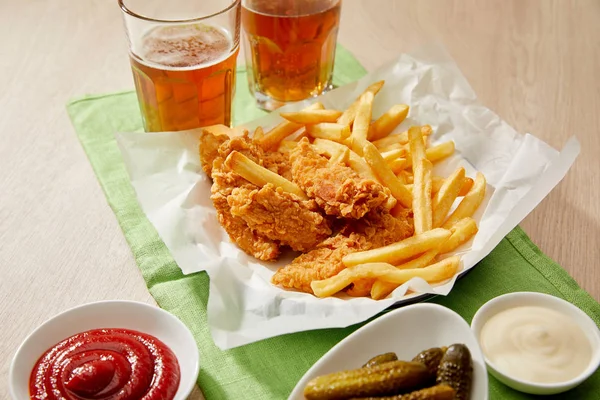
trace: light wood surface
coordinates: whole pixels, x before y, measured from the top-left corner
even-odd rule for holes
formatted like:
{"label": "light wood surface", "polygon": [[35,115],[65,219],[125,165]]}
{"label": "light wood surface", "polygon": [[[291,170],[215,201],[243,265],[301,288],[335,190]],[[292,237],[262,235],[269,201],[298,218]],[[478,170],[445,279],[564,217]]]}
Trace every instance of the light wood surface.
{"label": "light wood surface", "polygon": [[[115,91],[133,87],[120,12],[115,0],[0,1],[0,300],[0,316],[5,325],[0,334],[0,398],[8,398],[7,381],[8,367],[15,350],[28,333],[50,316],[76,305],[102,299],[125,299],[153,302],[64,110],[67,99],[84,94]],[[597,267],[600,249],[600,1],[538,0],[370,1],[348,0],[344,1],[339,40],[370,70],[400,53],[432,41],[443,42],[482,101],[521,132],[530,132],[560,149],[569,137],[576,134],[582,145],[582,154],[565,179],[521,225],[540,248],[564,267],[584,289],[600,301],[600,281]]]}

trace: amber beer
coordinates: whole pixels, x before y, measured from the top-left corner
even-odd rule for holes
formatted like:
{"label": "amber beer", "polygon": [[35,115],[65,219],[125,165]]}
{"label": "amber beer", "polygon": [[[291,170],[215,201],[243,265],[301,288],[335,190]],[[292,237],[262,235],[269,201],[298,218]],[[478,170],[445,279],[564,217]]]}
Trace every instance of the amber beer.
{"label": "amber beer", "polygon": [[319,95],[332,87],[332,76],[335,54],[336,41],[340,17],[341,0],[247,0],[242,2],[242,25],[246,35],[246,60],[252,71],[248,75],[250,88],[261,105],[270,109],[287,102],[297,101]]}
{"label": "amber beer", "polygon": [[226,31],[218,27],[198,23],[186,25],[161,26],[154,28],[142,37],[139,43],[132,48],[130,58],[140,107],[146,131],[176,131],[216,124],[231,124],[231,103],[235,85],[235,67],[238,48],[233,48],[233,42]]}

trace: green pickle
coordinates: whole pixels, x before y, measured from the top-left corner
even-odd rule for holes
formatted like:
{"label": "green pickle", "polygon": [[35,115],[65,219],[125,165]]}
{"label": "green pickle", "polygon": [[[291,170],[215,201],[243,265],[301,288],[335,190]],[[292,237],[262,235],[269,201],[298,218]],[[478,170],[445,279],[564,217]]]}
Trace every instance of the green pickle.
{"label": "green pickle", "polygon": [[455,400],[455,390],[451,387],[447,385],[437,385],[432,387],[423,389],[406,394],[383,397],[372,397],[354,398],[349,400]]}
{"label": "green pickle", "polygon": [[462,344],[452,344],[447,350],[442,359],[438,368],[436,382],[438,384],[444,384],[452,387],[456,391],[455,400],[468,400],[470,396],[473,372],[472,361],[470,352],[466,346]]}
{"label": "green pickle", "polygon": [[363,368],[368,368],[388,362],[393,361],[397,361],[398,359],[397,355],[392,352],[388,352],[390,353],[386,353],[378,355],[372,358],[363,365]]}
{"label": "green pickle", "polygon": [[439,348],[435,347],[421,352],[411,360],[414,362],[419,362],[425,365],[434,378],[437,374],[438,367],[447,349],[446,347]]}
{"label": "green pickle", "polygon": [[326,400],[345,399],[355,397],[365,397],[391,395],[401,392],[409,392],[424,387],[430,379],[430,375],[426,367],[420,363],[401,361],[391,361],[368,368],[337,372],[315,378],[308,383],[304,390],[304,397],[309,400]]}

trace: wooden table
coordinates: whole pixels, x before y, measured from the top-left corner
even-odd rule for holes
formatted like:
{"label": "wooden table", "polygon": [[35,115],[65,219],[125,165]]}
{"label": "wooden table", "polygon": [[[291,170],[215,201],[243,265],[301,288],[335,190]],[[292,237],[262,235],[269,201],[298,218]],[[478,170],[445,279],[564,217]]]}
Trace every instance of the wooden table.
{"label": "wooden table", "polygon": [[[79,304],[104,299],[129,299],[153,303],[122,234],[67,117],[64,104],[74,96],[133,88],[120,12],[115,0],[93,0],[14,1],[4,0],[0,2],[0,172],[0,314],[4,327],[0,333],[0,398],[8,398],[7,377],[9,363],[17,346],[32,329],[54,314]],[[583,152],[565,179],[522,224],[534,242],[568,271],[584,289],[600,301],[600,279],[595,266],[600,258],[600,93],[600,3],[596,1],[523,0],[389,1],[345,0],[339,39],[369,70],[400,53],[434,40],[444,44],[483,102],[521,132],[531,132],[559,149],[571,135],[578,135]]]}

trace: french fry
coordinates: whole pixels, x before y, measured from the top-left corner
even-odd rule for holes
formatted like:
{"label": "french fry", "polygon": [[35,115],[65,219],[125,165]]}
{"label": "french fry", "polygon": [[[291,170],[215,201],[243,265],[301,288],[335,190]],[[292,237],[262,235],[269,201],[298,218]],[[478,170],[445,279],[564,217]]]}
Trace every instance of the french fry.
{"label": "french fry", "polygon": [[404,149],[395,149],[388,151],[384,152],[380,152],[384,160],[389,163],[391,161],[396,159],[401,158],[407,153]]}
{"label": "french fry", "polygon": [[357,109],[355,118],[354,122],[352,126],[352,133],[351,137],[355,140],[367,140],[372,114],[372,107],[374,99],[374,95],[370,92],[367,92],[362,95]]}
{"label": "french fry", "polygon": [[368,140],[376,140],[387,136],[407,117],[409,110],[409,106],[404,104],[398,104],[393,106],[387,111],[379,117],[376,121],[371,124],[368,134]]}
{"label": "french fry", "polygon": [[432,202],[433,216],[433,227],[437,227],[441,226],[453,204],[461,189],[465,178],[465,168],[460,167],[446,179],[444,180],[442,185],[435,195]]}
{"label": "french fry", "polygon": [[388,263],[369,263],[356,265],[343,270],[335,276],[322,280],[313,281],[310,286],[317,297],[326,297],[334,295],[353,282],[360,279],[371,278],[376,278],[391,283],[402,284],[417,276],[431,283],[438,282],[451,278],[458,271],[460,263],[459,257],[453,256],[445,259],[427,267],[412,269],[399,269]]}
{"label": "french fry", "polygon": [[[401,265],[396,267],[400,269],[408,269],[423,268],[430,264],[433,259],[435,258],[438,253],[438,249],[436,248],[430,250],[418,257]],[[381,299],[386,297],[400,285],[380,280],[377,280],[371,288],[371,297],[376,300]]]}
{"label": "french fry", "polygon": [[281,187],[285,192],[292,193],[304,200],[309,199],[306,195],[296,184],[269,170],[257,164],[247,157],[236,151],[232,151],[225,160],[225,166],[255,185],[262,187],[267,184],[270,183],[277,187]]}
{"label": "french fry", "polygon": [[[409,143],[408,136],[408,131],[400,132],[402,133],[387,136],[380,139],[374,140],[373,143],[377,148],[381,150],[381,149],[391,145],[403,145]],[[421,128],[421,133],[424,137],[431,135],[432,131],[431,126],[427,125],[422,125]]]}
{"label": "french fry", "polygon": [[288,140],[282,140],[279,145],[278,150],[278,151],[282,152],[283,151],[290,151],[294,149],[298,144],[297,142]]}
{"label": "french fry", "polygon": [[[445,142],[435,146],[426,149],[425,154],[427,159],[433,163],[441,160],[453,154],[455,150],[454,142],[450,141],[449,142]],[[406,168],[413,166],[413,161],[411,157],[407,157],[407,163]]]}
{"label": "french fry", "polygon": [[310,137],[306,132],[306,127],[302,127],[296,132],[288,139],[286,140],[296,141],[294,142],[299,142],[305,137],[309,139],[310,139]]}
{"label": "french fry", "polygon": [[393,196],[405,207],[410,207],[412,201],[411,194],[397,178],[374,145],[367,141],[363,149],[363,154],[367,163],[371,168],[374,174],[380,179],[383,184],[389,188]]}
{"label": "french fry", "polygon": [[428,160],[434,163],[447,157],[453,154],[455,150],[455,145],[453,141],[448,141],[432,147],[429,147],[426,151],[426,156]]}
{"label": "french fry", "polygon": [[398,158],[388,162],[388,165],[394,174],[397,174],[405,168],[406,163],[406,159],[402,158]]}
{"label": "french fry", "polygon": [[[302,125],[288,121],[284,121],[279,124],[264,134],[264,136],[258,140],[258,144],[265,150],[271,150],[277,148],[278,144],[284,139],[295,132],[302,127]],[[315,110],[324,109],[324,107],[321,103],[317,102],[304,109],[307,110]]]}
{"label": "french fry", "polygon": [[363,156],[363,149],[366,144],[369,143],[366,139],[358,137],[355,137],[351,135],[350,137],[343,141],[343,143],[357,154],[360,156]]}
{"label": "french fry", "polygon": [[384,84],[384,81],[378,81],[369,86],[361,95],[359,95],[355,101],[344,111],[342,115],[338,118],[337,123],[344,125],[350,125],[354,122],[356,114],[362,94],[366,93],[369,92],[375,95],[377,94]]}
{"label": "french fry", "polygon": [[448,228],[452,227],[455,223],[464,218],[472,216],[482,202],[485,196],[486,186],[486,179],[482,173],[478,172],[475,179],[474,184],[470,191],[463,198],[457,207],[446,220],[442,226]]}
{"label": "french fry", "polygon": [[469,177],[465,177],[463,184],[459,192],[459,196],[464,196],[469,192],[472,187],[474,183],[474,181],[473,179]]}
{"label": "french fry", "polygon": [[416,127],[412,126],[414,127],[409,128],[408,133],[409,142],[411,157],[412,165],[416,165],[426,158],[425,147],[420,127]]}
{"label": "french fry", "polygon": [[334,154],[330,157],[329,162],[331,164],[347,164],[349,160],[350,153],[350,149],[346,148],[338,150],[338,151]]}
{"label": "french fry", "polygon": [[304,110],[293,112],[280,113],[280,116],[289,121],[299,124],[315,124],[327,122],[336,122],[338,118],[342,115],[342,111],[323,109],[317,109],[313,110]]}
{"label": "french fry", "polygon": [[264,135],[264,131],[262,127],[261,126],[257,126],[252,136],[253,141],[254,140],[257,140],[263,137]]}
{"label": "french fry", "polygon": [[428,159],[421,159],[414,170],[414,182],[412,196],[413,197],[412,204],[414,219],[414,226],[415,234],[420,234],[432,229],[432,215],[431,178],[433,165]]}
{"label": "french fry", "polygon": [[486,185],[487,185],[484,175],[478,172],[473,185],[469,191],[460,202],[458,206],[446,220],[443,225],[449,228],[455,225],[461,220],[468,217],[471,217],[475,212],[483,200],[485,196]]}
{"label": "french fry", "polygon": [[306,129],[306,133],[314,138],[318,138],[341,142],[350,136],[351,134],[350,128],[346,125],[334,123],[322,122],[324,123],[318,123],[314,125],[307,125]]}
{"label": "french fry", "polygon": [[[412,173],[407,170],[404,170],[399,173],[403,176],[403,180],[408,184],[406,185],[411,185],[413,184],[414,180],[414,177]],[[412,185],[410,189],[410,190],[412,194]],[[409,161],[407,160],[404,162],[406,163]],[[408,190],[408,186],[407,187]]]}
{"label": "french fry", "polygon": [[443,243],[442,243],[438,249],[440,254],[447,253],[454,250],[469,240],[479,231],[475,220],[470,217],[466,217],[455,223],[450,229],[452,233],[450,237]]}
{"label": "french fry", "polygon": [[436,228],[429,231],[410,237],[398,242],[382,247],[370,250],[352,253],[343,257],[342,262],[348,267],[359,264],[379,262],[385,262],[393,264],[398,264],[403,261],[415,256],[423,253],[443,243],[451,235],[451,231],[440,228]]}
{"label": "french fry", "polygon": [[[458,196],[465,196],[469,191],[473,185],[473,179],[469,177],[465,177],[462,185],[458,194]],[[445,180],[445,178],[438,176],[432,176],[432,195],[435,195],[439,191]],[[406,184],[407,189],[412,192],[412,183],[410,184]],[[404,174],[399,174],[401,173],[395,172],[399,179],[401,175],[404,176]],[[408,171],[402,171],[407,174],[408,174]]]}
{"label": "french fry", "polygon": [[409,151],[408,150],[408,146],[405,144],[395,143],[387,146],[383,146],[379,147],[376,146],[381,153],[396,150],[402,150],[405,152]]}
{"label": "french fry", "polygon": [[[379,180],[364,159],[350,149],[349,153],[348,165],[351,168],[362,177],[367,179],[371,179],[379,183]],[[336,153],[334,149],[338,149],[342,150],[347,147],[339,143],[332,141],[318,138],[314,140],[313,145],[320,153],[325,154],[330,157]]]}

